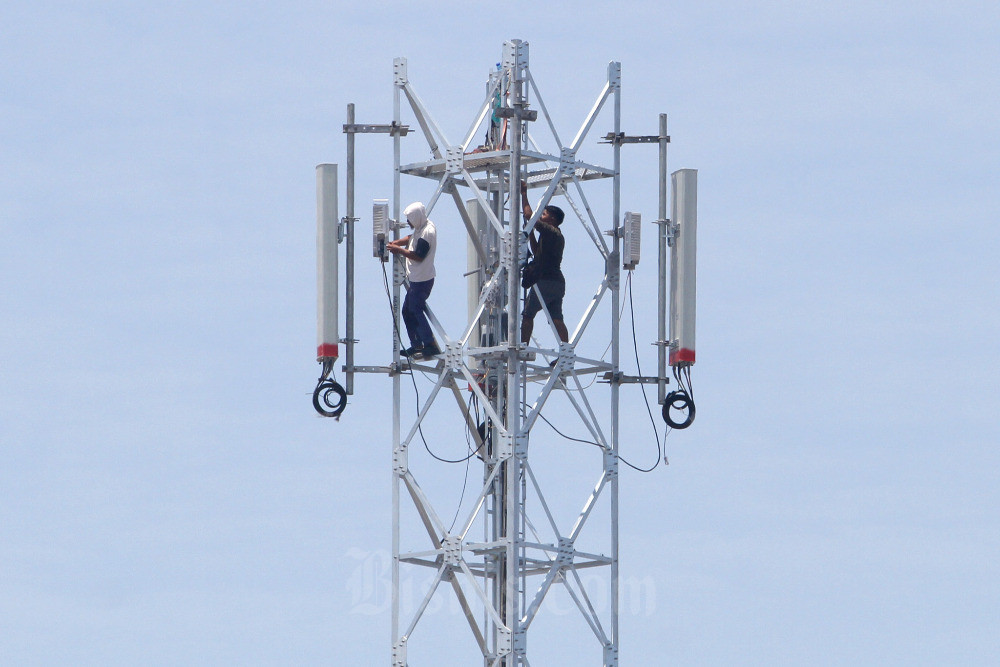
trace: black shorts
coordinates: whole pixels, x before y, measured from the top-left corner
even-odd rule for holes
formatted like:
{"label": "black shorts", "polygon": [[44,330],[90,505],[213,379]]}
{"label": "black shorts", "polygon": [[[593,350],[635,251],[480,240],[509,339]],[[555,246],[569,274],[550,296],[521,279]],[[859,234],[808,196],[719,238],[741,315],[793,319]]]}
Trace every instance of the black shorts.
{"label": "black shorts", "polygon": [[[536,285],[542,297],[550,315],[555,320],[563,320],[562,304],[565,293],[565,280],[554,279],[543,279],[537,281]],[[529,292],[523,313],[523,318],[532,319],[542,308],[534,287]]]}

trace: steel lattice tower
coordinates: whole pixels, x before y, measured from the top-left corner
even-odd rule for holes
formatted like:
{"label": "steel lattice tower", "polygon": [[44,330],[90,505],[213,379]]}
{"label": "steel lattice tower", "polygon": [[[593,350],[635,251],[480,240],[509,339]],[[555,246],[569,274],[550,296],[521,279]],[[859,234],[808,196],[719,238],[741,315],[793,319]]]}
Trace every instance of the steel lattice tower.
{"label": "steel lattice tower", "polygon": [[[619,665],[619,387],[628,382],[658,383],[660,404],[664,402],[665,358],[669,344],[664,334],[665,239],[670,226],[665,213],[666,117],[662,115],[658,137],[626,137],[621,130],[621,66],[613,61],[594,103],[571,141],[562,142],[530,69],[527,42],[505,42],[501,59],[468,131],[459,143],[448,141],[409,79],[405,58],[394,60],[393,122],[383,125],[355,124],[353,105],[348,106],[347,215],[344,219],[348,249],[346,355],[347,387],[339,411],[353,391],[353,372],[387,373],[392,379],[392,518],[392,665],[407,667],[410,642],[418,629],[435,621],[425,612],[438,590],[451,590],[486,667],[529,666],[529,633],[548,595],[562,586],[592,636],[595,664]],[[402,177],[426,178],[434,187],[425,203],[429,215],[444,197],[452,199],[469,237],[469,319],[461,331],[447,331],[429,308],[427,313],[444,353],[436,359],[409,362],[401,358],[398,326],[393,337],[392,362],[387,366],[355,366],[353,333],[354,141],[357,133],[389,133],[393,144],[392,220],[400,220]],[[661,164],[660,219],[660,348],[658,377],[631,377],[621,373],[619,355],[624,226],[620,205],[622,144],[659,143]],[[519,282],[527,236],[554,196],[564,197],[571,209],[562,228],[576,222],[573,253],[590,241],[595,279],[592,285],[572,287],[594,291],[566,341],[553,348],[521,343],[521,312],[525,295]],[[423,428],[434,405],[454,396],[462,431],[470,433],[483,474],[468,512],[448,524],[420,482],[434,473],[411,465],[411,446],[425,437]],[[575,487],[549,456],[536,456],[544,436],[532,440],[532,430],[559,396],[562,419],[574,418],[595,446],[579,457],[585,479]],[[576,157],[598,118],[610,115],[613,127],[604,139],[611,149],[610,165],[587,164]],[[402,164],[401,141],[415,130],[403,123],[404,101],[430,150],[430,160]],[[401,581],[415,568],[433,575],[413,611],[402,608]],[[415,418],[401,407],[404,390],[416,371],[432,379],[433,388],[417,405]],[[599,223],[586,194],[593,181],[611,182],[610,216]],[[593,329],[610,338],[610,361],[576,353]],[[391,295],[394,320],[399,323],[405,275],[400,261],[393,261]],[[549,499],[580,491],[574,520],[560,522]],[[584,571],[602,573],[608,596],[595,603],[579,574]],[[531,219],[522,219],[521,181],[537,195]],[[488,126],[486,144],[472,145],[483,124]],[[551,315],[544,306],[542,312],[554,339],[558,339]],[[542,151],[536,140],[542,134],[557,149]],[[323,382],[333,363],[325,360]]]}

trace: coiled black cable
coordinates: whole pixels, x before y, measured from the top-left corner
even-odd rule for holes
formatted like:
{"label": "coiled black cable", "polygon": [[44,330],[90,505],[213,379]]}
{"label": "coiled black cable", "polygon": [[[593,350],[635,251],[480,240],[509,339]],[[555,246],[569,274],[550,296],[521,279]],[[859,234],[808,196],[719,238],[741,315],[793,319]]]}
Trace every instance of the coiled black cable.
{"label": "coiled black cable", "polygon": [[[325,380],[321,378],[313,393],[313,405],[316,411],[321,415],[325,417],[331,417],[339,419],[347,404],[347,392],[340,384],[333,380]],[[331,401],[331,395],[336,395],[336,401]]]}
{"label": "coiled black cable", "polygon": [[[666,396],[662,410],[662,417],[669,426],[676,429],[684,429],[690,426],[694,421],[696,412],[690,375],[690,366],[674,366],[673,374],[679,388]],[[672,409],[681,412],[687,413],[683,421],[679,422],[673,419],[670,413]]]}
{"label": "coiled black cable", "polygon": [[[665,398],[662,409],[662,416],[667,425],[675,429],[684,429],[690,426],[694,420],[696,411],[694,401],[686,391],[682,389],[670,392]],[[670,414],[671,409],[679,411],[688,411],[684,420],[680,422],[675,421]]]}

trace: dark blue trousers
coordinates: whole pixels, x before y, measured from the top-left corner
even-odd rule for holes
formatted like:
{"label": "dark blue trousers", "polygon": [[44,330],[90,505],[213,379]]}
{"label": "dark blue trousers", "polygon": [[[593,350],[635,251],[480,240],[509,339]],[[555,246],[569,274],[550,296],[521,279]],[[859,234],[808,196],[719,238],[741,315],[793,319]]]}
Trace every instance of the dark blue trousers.
{"label": "dark blue trousers", "polygon": [[411,282],[402,306],[402,315],[404,324],[412,347],[428,345],[434,342],[433,334],[425,312],[425,305],[434,284],[434,279],[418,282]]}

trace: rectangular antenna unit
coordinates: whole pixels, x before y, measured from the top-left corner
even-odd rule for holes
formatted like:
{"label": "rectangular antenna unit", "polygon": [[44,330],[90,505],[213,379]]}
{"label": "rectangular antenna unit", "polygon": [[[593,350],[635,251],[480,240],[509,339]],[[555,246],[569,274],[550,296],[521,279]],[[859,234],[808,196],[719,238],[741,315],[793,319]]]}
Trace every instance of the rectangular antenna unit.
{"label": "rectangular antenna unit", "polygon": [[624,216],[624,235],[622,252],[623,262],[623,267],[627,270],[634,270],[640,259],[641,215],[638,213],[626,212]]}
{"label": "rectangular antenna unit", "polygon": [[[486,247],[490,245],[487,239],[491,226],[484,210],[477,199],[470,199],[464,202],[470,225],[467,236],[467,309],[470,325],[478,310],[480,297],[487,277],[477,247],[477,240],[480,247]],[[483,334],[485,317],[476,318],[471,339],[473,346],[486,346],[494,344],[484,340]],[[472,236],[474,232],[476,236],[474,241]]]}
{"label": "rectangular antenna unit", "polygon": [[384,262],[388,261],[389,255],[387,248],[388,240],[390,233],[390,224],[387,199],[375,199],[373,203],[373,256],[380,259]]}
{"label": "rectangular antenna unit", "polygon": [[695,363],[696,270],[697,198],[697,169],[683,169],[672,173],[672,202],[671,219],[676,227],[676,234],[671,248],[669,346],[669,366],[689,366]]}
{"label": "rectangular antenna unit", "polygon": [[338,357],[339,334],[338,329],[338,235],[337,164],[321,164],[316,167],[317,209],[317,359],[321,361]]}

